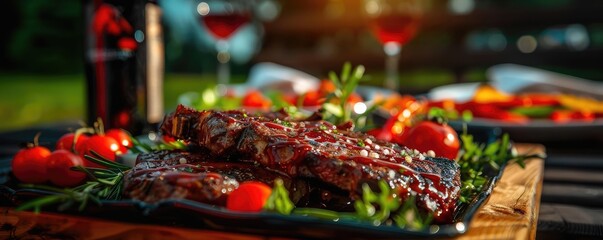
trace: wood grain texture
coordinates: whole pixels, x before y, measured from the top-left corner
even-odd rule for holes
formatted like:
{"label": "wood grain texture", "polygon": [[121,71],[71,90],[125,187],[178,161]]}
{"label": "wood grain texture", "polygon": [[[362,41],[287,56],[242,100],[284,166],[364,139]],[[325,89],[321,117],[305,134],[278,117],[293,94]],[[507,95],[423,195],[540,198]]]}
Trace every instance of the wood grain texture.
{"label": "wood grain texture", "polygon": [[[152,225],[127,223],[53,213],[42,213],[37,215],[30,212],[15,212],[12,208],[0,208],[0,227],[0,239],[12,238],[41,239],[227,239],[262,240],[279,238],[206,230],[180,228]],[[470,224],[468,232],[457,239],[535,239],[537,221],[542,184],[544,161],[539,159],[531,159],[526,162],[526,168],[522,169],[518,165],[514,164],[507,167],[489,199],[476,215]],[[519,153],[544,153],[544,147],[537,145],[518,145]]]}
{"label": "wood grain texture", "polygon": [[[531,159],[526,161],[525,170],[516,164],[509,165],[505,170],[500,180],[496,186],[491,196],[482,209],[480,209],[470,224],[469,229],[467,233],[459,237],[459,239],[534,239],[536,235],[536,229],[538,218],[544,166],[544,160],[538,159]],[[545,153],[544,147],[539,145],[518,144],[518,153]]]}

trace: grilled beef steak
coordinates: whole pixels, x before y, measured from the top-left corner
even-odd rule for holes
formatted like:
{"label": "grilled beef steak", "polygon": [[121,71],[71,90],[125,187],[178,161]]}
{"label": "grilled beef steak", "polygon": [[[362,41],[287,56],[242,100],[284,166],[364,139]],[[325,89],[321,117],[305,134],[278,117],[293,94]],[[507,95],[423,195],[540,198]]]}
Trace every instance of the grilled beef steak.
{"label": "grilled beef steak", "polygon": [[196,111],[179,105],[175,113],[166,116],[161,128],[163,133],[205,148],[215,157],[236,159],[232,161],[246,160],[262,166],[264,171],[294,179],[311,179],[314,184],[327,185],[346,192],[353,200],[361,194],[360,186],[365,183],[372,185],[382,179],[403,198],[416,196],[417,205],[422,209],[433,214],[436,222],[447,222],[451,220],[453,211],[460,192],[460,179],[459,166],[453,161],[445,159],[427,157],[416,151],[391,143],[379,141],[368,135],[352,131],[347,127],[338,127],[324,121],[283,121],[273,115],[265,116],[251,116],[239,111]]}
{"label": "grilled beef steak", "polygon": [[172,198],[179,199],[184,198],[207,203],[222,205],[227,195],[232,191],[237,188],[240,182],[251,181],[257,181],[272,185],[275,179],[280,178],[288,188],[295,189],[294,184],[288,176],[267,170],[250,162],[233,162],[211,156],[204,150],[188,152],[179,150],[170,151],[165,150],[138,155],[136,166],[125,175],[125,193],[131,198],[149,202],[154,202],[165,199]]}

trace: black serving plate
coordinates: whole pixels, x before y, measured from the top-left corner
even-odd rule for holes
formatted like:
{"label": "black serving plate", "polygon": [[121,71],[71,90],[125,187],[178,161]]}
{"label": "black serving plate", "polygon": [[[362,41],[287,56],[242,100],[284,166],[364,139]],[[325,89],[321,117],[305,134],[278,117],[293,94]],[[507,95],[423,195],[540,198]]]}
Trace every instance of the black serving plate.
{"label": "black serving plate", "polygon": [[[473,217],[491,195],[493,189],[503,172],[504,166],[500,170],[486,172],[488,182],[477,196],[469,203],[459,205],[455,212],[455,222],[448,224],[433,225],[426,229],[420,230],[403,229],[393,226],[375,226],[365,222],[349,220],[332,221],[311,217],[295,215],[282,215],[274,213],[243,213],[230,211],[223,208],[188,200],[166,200],[151,204],[135,200],[101,201],[102,205],[89,203],[84,211],[80,212],[74,207],[60,213],[133,223],[151,224],[198,229],[208,229],[220,231],[252,234],[266,236],[331,239],[336,238],[369,239],[380,238],[429,238],[452,237],[463,234],[471,228],[470,224]],[[13,179],[7,182],[0,182],[0,205],[7,206],[17,206],[25,201],[53,193],[35,189],[18,189]],[[485,128],[474,128],[469,133],[473,135],[478,142],[489,142],[497,138],[500,133],[500,129]],[[43,211],[57,212],[57,207],[47,207]]]}
{"label": "black serving plate", "polygon": [[[272,213],[243,213],[230,211],[223,208],[188,200],[166,200],[153,204],[143,202],[135,200],[108,201],[101,201],[102,205],[89,204],[85,210],[79,213],[75,208],[65,210],[61,213],[134,223],[153,224],[169,226],[243,233],[270,236],[309,238],[357,238],[361,239],[372,238],[426,238],[453,237],[464,233],[469,229],[472,218],[489,197],[495,185],[502,173],[502,169],[489,177],[489,181],[479,195],[471,202],[457,207],[455,222],[450,224],[435,225],[423,230],[415,230],[403,229],[393,226],[375,226],[365,222],[348,220],[332,221],[311,217],[295,215],[283,215]],[[34,189],[22,189],[16,190],[6,185],[0,185],[0,205],[17,206],[25,201],[51,193]],[[56,212],[56,206],[42,210]]]}

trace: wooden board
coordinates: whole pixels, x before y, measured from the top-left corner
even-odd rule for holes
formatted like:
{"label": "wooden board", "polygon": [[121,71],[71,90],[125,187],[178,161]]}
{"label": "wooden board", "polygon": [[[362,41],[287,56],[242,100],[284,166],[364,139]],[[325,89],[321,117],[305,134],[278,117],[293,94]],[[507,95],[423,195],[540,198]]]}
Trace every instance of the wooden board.
{"label": "wooden board", "polygon": [[[50,213],[34,214],[30,212],[16,212],[9,208],[0,208],[0,226],[15,226],[0,228],[0,239],[15,237],[55,239],[73,238],[78,239],[217,239],[277,239],[257,236],[214,231],[189,229],[140,224],[135,224]],[[533,159],[526,161],[526,168],[522,169],[517,165],[512,165],[507,167],[487,203],[478,212],[471,223],[467,233],[458,238],[463,239],[531,239],[535,238],[544,164],[544,160]],[[537,145],[518,145],[519,153],[544,153],[544,147]]]}
{"label": "wooden board", "polygon": [[[538,159],[531,159],[526,162],[525,170],[516,164],[510,165],[506,168],[500,180],[494,190],[491,196],[482,209],[480,209],[470,224],[469,231],[465,234],[458,238],[461,239],[534,239],[536,235],[536,227],[537,225],[544,168],[544,160]],[[519,144],[517,150],[521,153],[545,153],[544,147],[540,145],[533,145]]]}

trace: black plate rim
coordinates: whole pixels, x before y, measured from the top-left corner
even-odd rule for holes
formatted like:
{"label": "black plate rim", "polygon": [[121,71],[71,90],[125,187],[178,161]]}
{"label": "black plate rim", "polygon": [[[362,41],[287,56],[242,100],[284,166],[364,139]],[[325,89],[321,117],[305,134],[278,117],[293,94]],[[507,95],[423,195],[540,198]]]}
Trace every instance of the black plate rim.
{"label": "black plate rim", "polygon": [[[219,220],[248,221],[257,221],[271,223],[269,227],[259,232],[255,229],[247,229],[241,226],[233,230],[237,232],[264,235],[273,235],[269,228],[289,228],[298,224],[303,224],[317,230],[324,230],[329,229],[339,231],[345,231],[349,233],[368,234],[367,236],[388,238],[405,237],[428,238],[453,237],[463,234],[470,229],[470,224],[478,210],[482,207],[490,196],[496,184],[501,177],[505,167],[504,164],[495,175],[491,177],[480,193],[467,205],[464,211],[456,216],[457,221],[447,224],[433,225],[429,228],[421,230],[402,229],[395,226],[375,226],[364,222],[348,220],[333,221],[298,215],[284,215],[276,213],[263,212],[259,213],[246,213],[229,211],[224,208],[185,199],[178,200],[174,199],[163,200],[155,203],[148,203],[137,200],[101,200],[102,205],[100,208],[108,209],[125,207],[135,209],[142,216],[151,216],[156,212],[168,208],[173,208],[192,211],[204,218],[215,218]],[[15,190],[5,185],[0,185],[0,196],[11,201],[16,206],[24,197],[39,196],[51,194],[51,192],[35,189],[21,189]],[[95,217],[85,210],[80,212],[74,214]],[[209,229],[218,230],[230,227],[217,225]],[[295,237],[299,237],[300,232],[295,232]],[[52,208],[44,211],[54,211]],[[304,237],[317,237],[309,235]]]}

